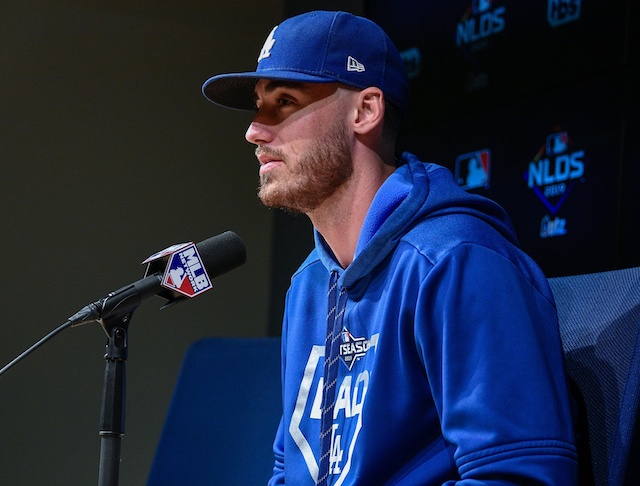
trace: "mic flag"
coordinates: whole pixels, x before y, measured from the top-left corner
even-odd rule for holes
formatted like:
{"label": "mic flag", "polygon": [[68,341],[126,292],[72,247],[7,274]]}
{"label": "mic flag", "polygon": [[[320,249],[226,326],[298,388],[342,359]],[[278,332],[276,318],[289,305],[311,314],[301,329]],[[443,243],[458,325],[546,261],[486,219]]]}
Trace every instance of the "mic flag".
{"label": "mic flag", "polygon": [[190,242],[179,245],[174,245],[147,258],[142,264],[148,264],[146,275],[152,274],[159,270],[158,263],[164,270],[161,286],[174,293],[169,296],[174,300],[183,296],[191,298],[213,288],[211,281],[195,244]]}

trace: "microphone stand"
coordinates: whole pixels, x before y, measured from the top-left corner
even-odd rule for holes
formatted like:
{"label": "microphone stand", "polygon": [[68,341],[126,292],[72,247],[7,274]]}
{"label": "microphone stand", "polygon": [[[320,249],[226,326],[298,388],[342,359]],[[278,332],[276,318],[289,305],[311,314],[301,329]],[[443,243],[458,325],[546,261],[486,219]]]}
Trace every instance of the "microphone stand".
{"label": "microphone stand", "polygon": [[155,294],[160,280],[160,275],[151,275],[111,293],[100,301],[89,306],[71,319],[79,323],[86,319],[92,319],[99,316],[96,320],[100,323],[108,337],[105,355],[106,359],[103,389],[103,400],[101,410],[101,422],[99,434],[101,438],[101,444],[98,486],[119,486],[121,454],[121,444],[124,433],[126,377],[126,363],[128,356],[128,329],[133,313],[145,298]]}
{"label": "microphone stand", "polygon": [[104,357],[106,361],[105,368],[99,433],[101,440],[99,471],[99,486],[115,486],[119,485],[121,454],[121,442],[124,435],[125,415],[126,369],[126,363],[128,355],[128,338],[127,333],[130,316],[115,325],[102,324],[109,337]]}

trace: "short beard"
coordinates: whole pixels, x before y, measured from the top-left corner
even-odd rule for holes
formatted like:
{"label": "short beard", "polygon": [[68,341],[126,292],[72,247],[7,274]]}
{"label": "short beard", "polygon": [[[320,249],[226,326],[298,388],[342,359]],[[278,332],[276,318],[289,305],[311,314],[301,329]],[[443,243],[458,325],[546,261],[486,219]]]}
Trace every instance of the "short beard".
{"label": "short beard", "polygon": [[[260,186],[257,194],[263,204],[269,207],[282,209],[295,213],[309,213],[317,208],[349,180],[353,172],[353,165],[351,159],[350,145],[346,135],[345,125],[335,127],[321,140],[316,141],[298,160],[293,166],[284,160],[288,172],[279,176],[266,173],[260,177]],[[263,149],[258,148],[256,152],[262,151],[284,159],[284,154],[274,149]]]}

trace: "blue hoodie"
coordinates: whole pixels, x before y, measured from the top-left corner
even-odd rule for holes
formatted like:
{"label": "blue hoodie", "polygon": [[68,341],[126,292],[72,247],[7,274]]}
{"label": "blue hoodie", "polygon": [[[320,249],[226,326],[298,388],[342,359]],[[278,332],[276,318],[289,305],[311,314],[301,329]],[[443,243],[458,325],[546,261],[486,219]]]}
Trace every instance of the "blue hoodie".
{"label": "blue hoodie", "polygon": [[318,477],[320,450],[320,424],[327,309],[336,304],[326,302],[331,278],[346,295],[337,311],[344,311],[333,427],[329,485],[487,485],[528,484],[569,486],[576,483],[577,465],[570,410],[554,301],[546,279],[539,268],[519,248],[509,218],[495,202],[460,190],[447,168],[421,162],[406,152],[399,168],[382,184],[365,219],[352,264],[342,270],[322,236],[316,232],[316,247],[293,276],[286,300],[282,350],[283,416],[274,444],[275,466],[270,485],[314,485]]}

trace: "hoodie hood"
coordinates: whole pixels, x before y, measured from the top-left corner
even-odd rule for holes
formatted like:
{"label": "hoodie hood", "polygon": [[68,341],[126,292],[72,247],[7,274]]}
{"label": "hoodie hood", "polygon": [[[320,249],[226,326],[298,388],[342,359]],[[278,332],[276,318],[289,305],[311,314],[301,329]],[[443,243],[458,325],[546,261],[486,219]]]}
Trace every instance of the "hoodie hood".
{"label": "hoodie hood", "polygon": [[357,245],[354,260],[348,268],[343,270],[336,261],[327,243],[319,233],[315,231],[316,249],[325,267],[330,271],[337,271],[340,275],[339,285],[348,287],[373,270],[397,245],[410,228],[420,221],[452,214],[469,215],[481,220],[490,226],[500,235],[511,243],[519,245],[512,224],[505,211],[495,202],[479,195],[468,193],[459,187],[449,170],[439,165],[421,162],[412,154],[405,152],[399,162],[399,166],[380,188],[374,199],[363,224]]}

